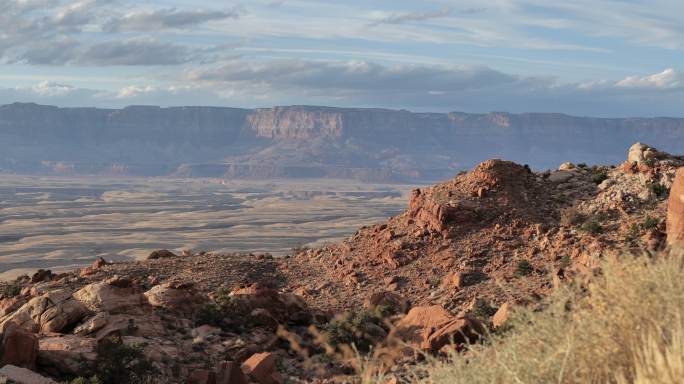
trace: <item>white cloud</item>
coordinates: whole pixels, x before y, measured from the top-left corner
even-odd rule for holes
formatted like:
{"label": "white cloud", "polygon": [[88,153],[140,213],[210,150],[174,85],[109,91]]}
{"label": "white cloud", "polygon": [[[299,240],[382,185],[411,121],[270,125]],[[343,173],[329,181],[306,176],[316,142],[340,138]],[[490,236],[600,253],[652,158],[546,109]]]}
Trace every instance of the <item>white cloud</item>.
{"label": "white cloud", "polygon": [[616,83],[618,87],[632,88],[653,89],[668,90],[684,88],[684,75],[683,75],[674,69],[669,68],[659,73],[641,77],[639,76],[630,76]]}
{"label": "white cloud", "polygon": [[49,97],[62,96],[68,95],[77,89],[73,86],[46,81],[44,81],[24,90],[29,90],[39,96],[45,96]]}
{"label": "white cloud", "polygon": [[390,66],[361,61],[342,62],[279,61],[257,62],[235,60],[221,65],[191,70],[175,84],[167,85],[147,83],[132,84],[112,91],[83,89],[62,83],[41,82],[33,86],[0,90],[0,104],[18,101],[29,101],[66,106],[88,106],[119,107],[139,104],[168,106],[209,105],[247,107],[300,104],[364,107],[404,108],[421,111],[455,111],[478,112],[500,111],[521,112],[561,112],[580,115],[615,117],[664,115],[682,116],[680,101],[684,95],[680,73],[672,69],[651,75],[631,76],[621,80],[599,79],[584,83],[565,83],[551,77],[529,77],[501,72],[484,67],[450,66]]}

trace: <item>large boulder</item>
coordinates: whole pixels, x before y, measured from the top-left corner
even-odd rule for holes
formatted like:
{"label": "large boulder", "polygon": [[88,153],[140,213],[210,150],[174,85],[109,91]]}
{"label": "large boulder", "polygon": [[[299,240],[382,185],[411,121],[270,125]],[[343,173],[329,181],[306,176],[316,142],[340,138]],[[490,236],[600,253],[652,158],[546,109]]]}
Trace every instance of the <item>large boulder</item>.
{"label": "large boulder", "polygon": [[27,303],[28,299],[26,296],[16,296],[4,298],[0,300],[0,318],[10,314],[18,309],[22,306]]}
{"label": "large boulder", "polygon": [[670,246],[674,248],[684,248],[684,167],[678,169],[670,193],[668,205],[667,220],[667,241]]}
{"label": "large boulder", "polygon": [[0,370],[0,378],[6,378],[9,382],[19,384],[58,384],[51,379],[45,377],[28,369],[11,365],[4,365]]}
{"label": "large boulder", "polygon": [[50,333],[59,332],[81,321],[88,313],[88,309],[79,302],[73,299],[69,290],[63,289],[48,292],[41,296],[33,298],[14,312],[0,319],[0,330],[4,330],[7,325],[11,323],[16,323],[32,332]]}
{"label": "large boulder", "polygon": [[59,374],[78,376],[82,375],[91,368],[97,357],[97,340],[92,338],[84,338],[72,335],[65,335],[58,337],[49,337],[39,340],[38,365],[47,370],[54,371]]}
{"label": "large boulder", "polygon": [[426,337],[421,344],[421,349],[428,352],[435,353],[445,346],[451,344],[458,346],[471,343],[475,343],[481,336],[485,334],[486,330],[484,326],[479,320],[469,317],[461,317],[451,321],[445,325],[431,333]]}
{"label": "large boulder", "polygon": [[452,321],[451,315],[442,307],[438,305],[428,306],[414,307],[401,319],[396,323],[393,335],[404,341],[415,345],[420,346],[427,341],[429,337],[435,330],[440,329],[448,324]]}
{"label": "large boulder", "polygon": [[275,355],[269,352],[264,353],[258,353],[253,355],[243,363],[242,368],[245,374],[251,378],[254,381],[260,384],[283,384],[285,379],[277,372],[275,364],[276,359]]}
{"label": "large boulder", "polygon": [[661,159],[668,156],[667,154],[659,151],[656,149],[645,144],[644,144],[638,142],[631,146],[629,150],[627,162],[631,164],[641,164],[650,160],[656,160]]}
{"label": "large boulder", "polygon": [[73,330],[75,335],[93,337],[99,340],[113,336],[136,336],[152,338],[161,337],[164,333],[164,326],[159,316],[154,314],[138,315],[116,314],[112,315],[105,312],[101,312],[89,318]]}
{"label": "large boulder", "polygon": [[150,255],[146,258],[149,260],[172,258],[179,257],[171,251],[164,249],[161,250],[156,250],[150,253]]}
{"label": "large boulder", "polygon": [[0,365],[4,366],[8,364],[29,369],[35,369],[38,350],[38,339],[36,335],[15,323],[11,323],[6,328],[2,336],[2,341],[0,345]]}
{"label": "large boulder", "polygon": [[425,351],[435,353],[445,346],[452,343],[456,345],[475,342],[485,331],[484,325],[476,319],[468,317],[453,318],[442,306],[431,306],[415,307],[405,316],[396,323],[393,336]]}
{"label": "large boulder", "polygon": [[156,286],[143,294],[152,306],[183,313],[191,313],[200,304],[204,301],[204,297],[198,294],[190,285],[171,282],[169,282]]}
{"label": "large boulder", "polygon": [[81,289],[73,294],[73,297],[84,305],[90,310],[94,312],[108,312],[113,314],[122,313],[143,313],[148,307],[148,302],[140,290],[132,286],[124,279],[115,277],[106,281],[90,284]]}

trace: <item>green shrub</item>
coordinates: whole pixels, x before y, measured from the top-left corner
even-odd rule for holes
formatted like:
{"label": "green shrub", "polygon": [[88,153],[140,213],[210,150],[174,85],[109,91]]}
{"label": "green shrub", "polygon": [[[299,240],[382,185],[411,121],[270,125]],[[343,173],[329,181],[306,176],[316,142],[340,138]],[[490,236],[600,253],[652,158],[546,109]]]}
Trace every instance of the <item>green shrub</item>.
{"label": "green shrub", "polygon": [[492,306],[486,299],[478,298],[475,302],[470,312],[472,316],[487,321],[497,312],[497,308]]}
{"label": "green shrub", "polygon": [[602,233],[603,229],[602,225],[595,219],[591,219],[583,224],[579,227],[579,230],[585,232],[595,235]]}
{"label": "green shrub", "polygon": [[208,325],[219,327],[225,330],[235,330],[244,326],[244,313],[246,310],[243,304],[241,307],[239,298],[230,295],[230,291],[226,288],[221,288],[216,293],[213,303],[206,304],[199,308],[195,315],[195,326]]}
{"label": "green shrub", "polygon": [[600,184],[607,179],[609,178],[608,173],[606,169],[602,168],[594,168],[592,171],[592,180],[596,185]]}
{"label": "green shrub", "polygon": [[650,158],[648,159],[644,159],[642,163],[647,166],[651,168],[652,168],[657,164],[657,160],[654,158]]}
{"label": "green shrub", "polygon": [[10,285],[3,288],[2,295],[7,298],[12,297],[18,296],[21,293],[22,287],[18,285]]}
{"label": "green shrub", "polygon": [[223,323],[225,317],[219,306],[213,303],[209,304],[206,304],[198,309],[195,315],[195,326],[207,325],[221,327]]}
{"label": "green shrub", "polygon": [[654,229],[658,226],[659,222],[658,219],[651,217],[647,217],[641,225],[642,228],[647,230],[650,229]]}
{"label": "green shrub", "polygon": [[576,166],[581,169],[585,169],[589,167],[588,166],[586,163],[580,163]]}
{"label": "green shrub", "polygon": [[520,277],[527,276],[534,272],[534,269],[530,262],[526,260],[520,260],[516,265],[515,272],[515,276]]}
{"label": "green shrub", "polygon": [[97,356],[95,368],[97,383],[108,384],[139,384],[146,380],[156,372],[154,368],[146,358],[144,354],[142,346],[137,345],[133,346],[129,346],[117,341],[107,340],[102,340],[97,348]]}
{"label": "green shrub", "polygon": [[659,183],[649,183],[647,187],[648,187],[649,191],[658,198],[661,198],[667,196],[669,191],[668,188]]}
{"label": "green shrub", "polygon": [[366,353],[371,350],[372,346],[385,339],[387,333],[381,311],[364,309],[357,312],[348,312],[333,319],[322,327],[322,332],[330,346],[337,348],[344,346],[352,346],[360,352]]}
{"label": "green shrub", "polygon": [[642,226],[638,224],[634,223],[630,226],[630,228],[625,237],[625,242],[629,243],[634,241],[639,238],[640,235],[641,237],[642,231]]}

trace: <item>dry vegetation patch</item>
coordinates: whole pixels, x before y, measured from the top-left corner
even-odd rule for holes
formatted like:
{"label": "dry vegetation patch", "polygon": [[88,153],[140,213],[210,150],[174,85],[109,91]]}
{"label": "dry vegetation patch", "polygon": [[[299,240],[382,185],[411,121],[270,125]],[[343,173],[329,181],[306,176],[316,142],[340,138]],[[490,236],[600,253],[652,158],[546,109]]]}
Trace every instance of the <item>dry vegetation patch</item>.
{"label": "dry vegetation patch", "polygon": [[467,355],[452,356],[449,362],[434,362],[422,373],[428,377],[423,382],[434,384],[523,383],[679,383],[684,374],[684,258],[680,255],[662,255],[654,259],[643,257],[606,261],[600,275],[587,285],[576,283],[558,289],[550,298],[542,311],[534,312],[521,308],[516,310],[511,321],[511,330],[505,334],[492,336],[486,345],[473,346]]}

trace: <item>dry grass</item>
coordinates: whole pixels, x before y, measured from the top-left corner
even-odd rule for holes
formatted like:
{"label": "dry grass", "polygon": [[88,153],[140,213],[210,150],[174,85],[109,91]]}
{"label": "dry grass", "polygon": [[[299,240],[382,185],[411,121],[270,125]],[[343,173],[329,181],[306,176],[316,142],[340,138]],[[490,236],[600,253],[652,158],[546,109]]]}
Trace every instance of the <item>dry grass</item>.
{"label": "dry grass", "polygon": [[666,384],[683,382],[684,370],[684,258],[680,256],[664,255],[654,259],[644,257],[607,261],[603,268],[603,273],[586,286],[579,284],[559,288],[551,298],[543,311],[534,313],[523,309],[516,311],[512,320],[512,330],[504,335],[492,336],[488,345],[476,346],[465,356],[455,356],[448,362],[433,362],[425,368],[426,383],[437,384],[481,383],[496,384],[512,383],[529,384],[565,383]]}

